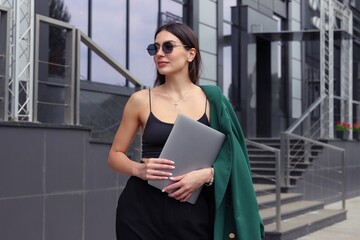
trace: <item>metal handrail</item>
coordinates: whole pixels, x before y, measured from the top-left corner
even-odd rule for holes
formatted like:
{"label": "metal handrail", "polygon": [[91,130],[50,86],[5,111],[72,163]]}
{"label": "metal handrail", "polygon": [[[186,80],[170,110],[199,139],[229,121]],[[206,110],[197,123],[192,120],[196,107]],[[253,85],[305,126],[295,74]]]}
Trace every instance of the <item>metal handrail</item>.
{"label": "metal handrail", "polygon": [[[40,24],[42,22],[54,26],[67,29],[71,33],[68,40],[71,46],[69,57],[69,75],[68,73],[70,89],[69,87],[70,98],[66,99],[67,103],[70,107],[66,115],[67,116],[66,123],[75,124],[79,124],[80,100],[79,102],[80,88],[80,44],[83,43],[116,71],[134,85],[136,90],[143,88],[143,84],[137,80],[129,71],[108,54],[90,38],[74,26],[66,22],[37,14],[36,19],[37,39],[40,38],[39,34]],[[37,119],[37,97],[38,89],[37,85],[39,82],[39,51],[38,53],[39,45],[39,40],[36,41],[35,64],[35,75],[34,102],[35,100],[34,116],[35,122]]]}
{"label": "metal handrail", "polygon": [[90,38],[78,29],[77,30],[80,35],[80,39],[82,43],[83,43],[90,49],[94,52],[107,63],[114,68],[114,69],[128,80],[137,87],[140,88],[143,86],[128,70],[121,65],[113,58],[108,54],[97,44]]}
{"label": "metal handrail", "polygon": [[[341,158],[342,174],[343,172],[342,179],[343,186],[342,197],[342,209],[345,210],[346,204],[346,177],[345,158],[345,149],[335,146],[322,142],[312,139],[298,135],[291,133],[285,133],[287,132],[283,133],[286,137],[287,140],[288,138],[288,136],[292,138],[300,139],[301,140],[312,143],[312,144],[321,146],[326,148],[331,149],[335,151],[341,152],[342,157]],[[289,152],[288,155],[289,157]],[[289,165],[288,167],[289,170]],[[288,163],[289,164],[289,160]]]}
{"label": "metal handrail", "polygon": [[315,102],[311,104],[308,108],[299,119],[296,120],[285,132],[287,133],[291,133],[303,122],[306,117],[308,117],[311,112],[324,100],[327,96],[325,95],[320,97],[315,101]]}
{"label": "metal handrail", "polygon": [[276,229],[279,233],[281,230],[281,196],[280,198],[281,192],[280,180],[281,178],[281,173],[280,171],[281,167],[280,150],[263,144],[246,139],[245,138],[246,144],[254,146],[262,149],[268,151],[275,153],[275,195],[276,207],[275,205],[276,213],[276,219],[275,221],[276,225]]}

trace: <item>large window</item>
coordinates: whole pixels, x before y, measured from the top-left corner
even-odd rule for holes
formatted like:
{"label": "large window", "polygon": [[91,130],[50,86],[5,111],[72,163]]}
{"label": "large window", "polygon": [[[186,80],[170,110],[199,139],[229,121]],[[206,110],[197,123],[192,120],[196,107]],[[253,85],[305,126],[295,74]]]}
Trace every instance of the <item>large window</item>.
{"label": "large window", "polygon": [[[232,49],[230,45],[224,47],[223,56],[223,91],[225,95],[230,99],[230,95],[232,78],[231,74],[232,70],[232,66],[231,51]],[[224,6],[223,7],[223,15],[224,19],[223,28],[223,32],[224,36],[229,35],[231,36],[231,8],[232,6],[236,6],[236,0],[225,0],[227,1],[223,1]]]}
{"label": "large window", "polygon": [[[126,46],[126,1],[121,1],[113,0],[109,1],[93,0],[92,3],[92,39],[114,59],[123,66],[125,66]],[[104,61],[94,53],[91,58],[91,80],[93,81],[118,85],[125,86],[125,79]]]}
{"label": "large window", "polygon": [[158,17],[157,13],[158,11],[158,0],[149,0],[145,1],[141,0],[130,0],[130,37],[129,35],[130,42],[130,64],[129,68],[131,73],[141,82],[146,86],[152,86],[156,75],[155,68],[153,61],[153,57],[149,56],[146,50],[147,45],[154,42],[154,34],[157,27],[157,23]]}
{"label": "large window", "polygon": [[[77,28],[81,30],[83,33],[88,34],[88,0],[79,0],[75,1],[71,0],[52,0],[49,2],[60,4],[64,4],[64,8],[66,12],[68,12],[70,16],[69,23],[73,25]],[[82,79],[86,79],[87,78],[88,60],[87,53],[87,49],[86,47],[82,45],[80,51],[80,56],[81,60],[80,61],[80,74]]]}

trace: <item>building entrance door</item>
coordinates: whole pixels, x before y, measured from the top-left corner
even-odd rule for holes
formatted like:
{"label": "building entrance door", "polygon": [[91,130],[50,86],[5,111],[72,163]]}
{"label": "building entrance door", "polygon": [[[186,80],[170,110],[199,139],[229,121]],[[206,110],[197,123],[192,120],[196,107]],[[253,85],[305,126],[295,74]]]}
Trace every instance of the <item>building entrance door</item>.
{"label": "building entrance door", "polygon": [[256,137],[271,137],[272,121],[272,115],[271,111],[272,107],[272,87],[271,64],[271,42],[257,37],[256,62],[256,125]]}

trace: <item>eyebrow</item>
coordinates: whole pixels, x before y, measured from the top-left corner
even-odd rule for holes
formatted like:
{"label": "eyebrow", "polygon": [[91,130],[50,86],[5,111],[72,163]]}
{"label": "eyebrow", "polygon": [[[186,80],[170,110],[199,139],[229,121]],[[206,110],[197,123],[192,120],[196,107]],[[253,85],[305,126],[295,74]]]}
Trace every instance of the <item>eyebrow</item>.
{"label": "eyebrow", "polygon": [[[162,43],[165,43],[167,42],[174,43],[176,44],[177,42],[173,40],[167,40]],[[159,42],[154,42],[154,44],[160,45]]]}

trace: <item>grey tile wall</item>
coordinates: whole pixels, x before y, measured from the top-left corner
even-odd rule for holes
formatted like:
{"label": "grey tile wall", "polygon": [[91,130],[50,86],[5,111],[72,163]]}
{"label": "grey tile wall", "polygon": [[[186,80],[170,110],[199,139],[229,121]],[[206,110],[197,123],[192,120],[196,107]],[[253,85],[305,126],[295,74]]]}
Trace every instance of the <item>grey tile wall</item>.
{"label": "grey tile wall", "polygon": [[0,239],[7,240],[22,240],[20,239],[38,240],[43,239],[43,225],[44,221],[43,217],[44,211],[43,212],[44,198],[42,197],[28,197],[24,198],[20,198],[0,200]]}
{"label": "grey tile wall", "polygon": [[44,140],[44,144],[46,147],[45,160],[46,158],[45,169],[46,193],[51,193],[83,190],[83,173],[85,149],[85,134],[88,133],[84,131],[68,130],[65,129],[61,130],[53,130],[51,129],[46,131],[46,135]]}
{"label": "grey tile wall", "polygon": [[82,239],[83,231],[83,218],[84,214],[83,203],[83,194],[63,194],[61,195],[54,195],[46,197],[45,206],[45,239],[58,240],[77,240]]}
{"label": "grey tile wall", "polygon": [[32,240],[115,240],[115,216],[118,196],[121,192],[127,180],[126,176],[120,175],[111,170],[107,163],[107,158],[110,144],[90,142],[88,129],[61,126],[55,127],[47,127],[27,123],[12,125],[0,125],[0,240],[17,240],[21,239]]}
{"label": "grey tile wall", "polygon": [[85,199],[85,239],[88,240],[111,239],[115,239],[115,218],[116,212],[113,205],[117,205],[117,191],[113,190],[108,191],[92,191],[87,193]]}
{"label": "grey tile wall", "polygon": [[[44,136],[44,131],[38,131],[34,132],[32,129],[24,128],[0,128],[0,197],[11,197],[28,195],[43,194],[43,174],[44,152],[45,146],[42,144]],[[30,144],[32,143],[40,143],[38,144]]]}
{"label": "grey tile wall", "polygon": [[85,189],[90,190],[100,189],[105,188],[114,188],[118,186],[117,179],[117,174],[108,166],[107,162],[108,152],[108,148],[104,148],[104,146],[97,144],[90,144],[86,145],[87,150],[85,152],[86,156],[85,165]]}

